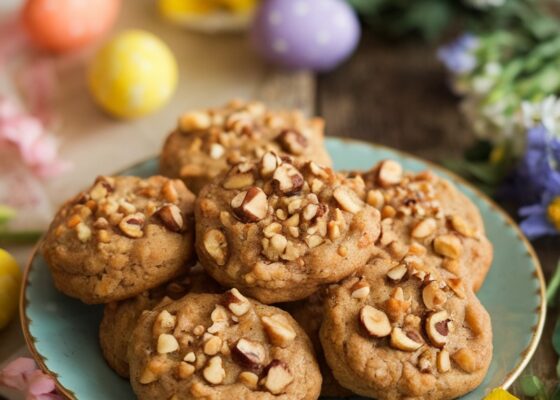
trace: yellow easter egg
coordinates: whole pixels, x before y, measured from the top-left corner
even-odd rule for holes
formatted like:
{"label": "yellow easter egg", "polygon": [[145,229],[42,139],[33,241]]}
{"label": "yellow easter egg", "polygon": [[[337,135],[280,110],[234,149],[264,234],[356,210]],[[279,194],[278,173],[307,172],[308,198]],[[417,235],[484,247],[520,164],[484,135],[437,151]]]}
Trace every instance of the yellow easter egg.
{"label": "yellow easter egg", "polygon": [[21,271],[19,266],[16,261],[7,251],[0,249],[0,329],[6,327],[16,313],[18,306],[19,293],[21,282]]}
{"label": "yellow easter egg", "polygon": [[254,9],[257,5],[258,1],[256,0],[218,0],[221,4],[234,12],[248,12]]}
{"label": "yellow easter egg", "polygon": [[109,113],[122,118],[131,118],[146,115],[156,110],[169,100],[176,88],[178,77],[177,63],[172,52],[164,42],[154,35],[148,32],[140,30],[130,30],[121,33],[105,45],[95,56],[88,73],[89,88],[96,102]]}
{"label": "yellow easter egg", "polygon": [[498,389],[495,389],[489,394],[483,399],[485,400],[519,400],[518,398],[512,395],[506,391],[500,388],[496,388]]}

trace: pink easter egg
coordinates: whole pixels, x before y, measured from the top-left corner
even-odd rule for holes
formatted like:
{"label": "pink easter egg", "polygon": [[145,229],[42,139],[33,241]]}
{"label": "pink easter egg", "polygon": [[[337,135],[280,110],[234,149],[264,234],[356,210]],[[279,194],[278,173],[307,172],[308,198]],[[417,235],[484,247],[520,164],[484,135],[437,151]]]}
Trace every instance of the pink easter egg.
{"label": "pink easter egg", "polygon": [[80,48],[99,38],[111,28],[116,19],[120,6],[120,0],[27,0],[22,12],[22,18],[24,26],[32,42],[40,48],[56,52],[66,52]]}

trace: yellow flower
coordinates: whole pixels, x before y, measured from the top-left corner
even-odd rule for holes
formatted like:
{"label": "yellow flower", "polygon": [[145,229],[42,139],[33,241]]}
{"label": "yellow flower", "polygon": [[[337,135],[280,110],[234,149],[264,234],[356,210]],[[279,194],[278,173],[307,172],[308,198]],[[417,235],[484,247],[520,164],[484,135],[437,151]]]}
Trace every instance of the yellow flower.
{"label": "yellow flower", "polygon": [[498,389],[495,389],[489,394],[483,399],[485,400],[519,400],[518,398],[510,394],[506,391],[500,388],[496,388]]}
{"label": "yellow flower", "polygon": [[548,217],[550,221],[556,228],[556,229],[560,231],[560,196],[559,196],[555,198],[554,198],[552,202],[548,205],[547,210]]}
{"label": "yellow flower", "polygon": [[493,148],[491,152],[489,157],[491,164],[495,164],[494,165],[498,164],[503,161],[503,160],[505,156],[505,146],[501,145],[498,145]]}
{"label": "yellow flower", "polygon": [[19,291],[21,283],[21,270],[15,259],[6,251],[0,248],[0,329],[4,328],[11,320],[17,311],[18,305]]}

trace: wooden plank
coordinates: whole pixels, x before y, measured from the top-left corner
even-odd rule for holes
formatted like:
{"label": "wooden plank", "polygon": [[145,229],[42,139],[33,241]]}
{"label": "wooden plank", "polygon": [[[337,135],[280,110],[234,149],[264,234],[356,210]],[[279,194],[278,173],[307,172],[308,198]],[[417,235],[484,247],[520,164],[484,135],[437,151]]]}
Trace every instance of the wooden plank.
{"label": "wooden plank", "polygon": [[[436,162],[443,158],[460,157],[465,148],[472,142],[474,136],[458,111],[458,99],[451,94],[447,86],[445,73],[435,57],[436,48],[420,43],[395,43],[379,41],[371,32],[366,32],[358,50],[351,60],[335,71],[321,76],[318,81],[318,112],[327,119],[327,134],[352,137],[379,143],[407,151]],[[550,341],[553,325],[558,315],[558,311],[550,311],[548,321],[543,338],[533,359],[526,371],[544,378],[550,387],[557,382],[555,371],[556,358]],[[558,237],[538,241],[535,246],[548,277],[552,271],[560,254]],[[514,394],[521,395],[517,383],[513,388]]]}

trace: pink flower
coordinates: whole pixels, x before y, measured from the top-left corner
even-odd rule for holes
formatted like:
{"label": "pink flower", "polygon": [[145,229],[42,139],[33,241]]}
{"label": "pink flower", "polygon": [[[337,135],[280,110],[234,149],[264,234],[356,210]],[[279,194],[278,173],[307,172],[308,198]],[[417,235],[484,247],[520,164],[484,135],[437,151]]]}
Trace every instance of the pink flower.
{"label": "pink flower", "polygon": [[16,105],[4,98],[0,98],[0,149],[7,146],[15,146],[19,152],[22,159],[39,177],[51,177],[61,173],[68,168],[68,164],[58,158],[58,142],[55,137],[46,131],[40,120],[19,110]]}
{"label": "pink flower", "polygon": [[3,386],[21,391],[25,396],[25,400],[62,400],[62,397],[55,393],[56,387],[53,379],[38,369],[36,364],[31,358],[18,358],[11,362],[2,370],[0,370],[0,386]]}

